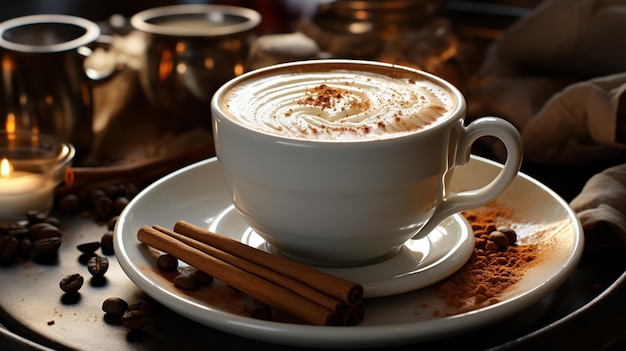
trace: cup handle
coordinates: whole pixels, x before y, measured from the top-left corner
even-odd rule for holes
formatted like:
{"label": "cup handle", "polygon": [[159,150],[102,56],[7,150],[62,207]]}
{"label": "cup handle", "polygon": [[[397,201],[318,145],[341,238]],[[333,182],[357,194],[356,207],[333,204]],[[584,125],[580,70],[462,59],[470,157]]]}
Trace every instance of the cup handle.
{"label": "cup handle", "polygon": [[[120,62],[116,62],[110,66],[102,70],[89,67],[85,67],[85,74],[92,82],[102,82],[107,81],[125,68],[125,64]],[[78,53],[86,60],[94,54],[94,48],[102,48],[108,51],[112,49],[113,41],[112,37],[108,35],[102,35],[91,45],[78,48]]]}
{"label": "cup handle", "polygon": [[488,184],[478,189],[451,194],[445,197],[435,211],[432,217],[426,224],[412,239],[419,239],[424,237],[437,227],[442,221],[453,214],[481,206],[493,200],[506,190],[517,174],[520,168],[522,160],[522,140],[519,132],[512,124],[503,119],[495,117],[483,117],[474,121],[467,126],[459,143],[455,160],[455,167],[465,165],[470,159],[471,147],[476,140],[482,137],[489,136],[495,137],[502,141],[506,149],[507,157],[504,166],[495,178]]}

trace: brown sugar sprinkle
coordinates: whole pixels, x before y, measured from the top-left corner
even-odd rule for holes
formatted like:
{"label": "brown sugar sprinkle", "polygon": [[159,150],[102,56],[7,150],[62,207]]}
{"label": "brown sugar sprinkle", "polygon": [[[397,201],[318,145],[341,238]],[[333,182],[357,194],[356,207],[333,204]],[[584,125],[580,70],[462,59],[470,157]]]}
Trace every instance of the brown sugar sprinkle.
{"label": "brown sugar sprinkle", "polygon": [[460,313],[499,302],[500,296],[521,279],[526,269],[533,265],[537,257],[537,245],[518,246],[515,242],[510,243],[504,247],[496,244],[488,238],[491,233],[505,230],[499,222],[501,218],[508,217],[505,209],[495,208],[479,212],[467,211],[463,213],[473,229],[475,238],[475,245],[472,253],[467,263],[458,271],[435,286],[437,295],[445,300],[446,305],[458,308]]}

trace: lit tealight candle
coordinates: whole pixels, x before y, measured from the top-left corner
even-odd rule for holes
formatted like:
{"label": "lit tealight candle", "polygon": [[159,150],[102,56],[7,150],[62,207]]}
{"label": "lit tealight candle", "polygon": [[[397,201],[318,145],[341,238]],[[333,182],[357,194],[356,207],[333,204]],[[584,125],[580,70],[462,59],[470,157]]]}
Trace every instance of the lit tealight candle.
{"label": "lit tealight candle", "polygon": [[48,212],[52,207],[54,195],[53,192],[55,184],[52,180],[47,179],[44,175],[25,171],[14,171],[11,162],[5,158],[0,161],[0,220],[13,221],[23,220],[27,211],[32,210],[38,210],[44,212]]}

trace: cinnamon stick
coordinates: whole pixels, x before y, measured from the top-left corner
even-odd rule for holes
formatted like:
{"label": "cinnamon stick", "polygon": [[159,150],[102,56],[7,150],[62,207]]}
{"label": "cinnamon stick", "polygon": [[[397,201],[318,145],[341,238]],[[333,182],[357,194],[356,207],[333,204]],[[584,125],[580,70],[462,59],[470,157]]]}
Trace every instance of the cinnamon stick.
{"label": "cinnamon stick", "polygon": [[358,325],[363,320],[365,312],[365,301],[362,300],[352,306],[345,306],[340,310],[339,317],[339,321],[340,325],[344,325],[351,326]]}
{"label": "cinnamon stick", "polygon": [[256,275],[294,292],[338,314],[341,304],[337,300],[307,285],[291,279],[276,272],[211,246],[192,238],[160,226],[154,224],[153,228],[203,252],[252,274]]}
{"label": "cinnamon stick", "polygon": [[208,142],[181,150],[157,156],[144,160],[136,162],[109,166],[95,167],[73,167],[67,170],[64,176],[64,184],[57,188],[57,193],[63,194],[80,189],[93,184],[102,183],[110,184],[133,183],[140,181],[148,181],[156,179],[168,174],[179,168],[216,155],[213,142]]}
{"label": "cinnamon stick", "polygon": [[352,306],[362,300],[363,290],[362,285],[323,272],[292,260],[265,252],[249,246],[233,239],[223,236],[181,220],[176,223],[174,227],[174,231],[229,253],[235,256],[240,257],[255,264],[272,270],[309,286],[333,297],[337,299],[348,306]]}
{"label": "cinnamon stick", "polygon": [[289,313],[305,321],[315,325],[330,325],[336,322],[336,313],[285,288],[210,255],[152,227],[143,225],[138,232],[137,237],[140,242],[177,257],[192,266],[239,290],[260,301]]}

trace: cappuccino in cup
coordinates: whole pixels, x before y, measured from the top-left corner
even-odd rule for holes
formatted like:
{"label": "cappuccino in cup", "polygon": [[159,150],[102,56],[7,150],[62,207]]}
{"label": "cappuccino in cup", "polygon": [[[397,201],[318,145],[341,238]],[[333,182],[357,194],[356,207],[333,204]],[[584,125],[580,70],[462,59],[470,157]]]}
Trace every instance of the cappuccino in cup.
{"label": "cappuccino in cup", "polygon": [[375,140],[395,137],[427,128],[454,111],[458,104],[454,95],[436,82],[427,78],[406,74],[387,75],[383,70],[349,70],[339,67],[322,71],[316,70],[300,72],[283,72],[277,74],[254,77],[233,87],[226,92],[222,103],[226,111],[232,119],[245,126],[260,132],[291,138],[309,140],[342,141]]}
{"label": "cappuccino in cup", "polygon": [[[411,68],[376,62],[352,60],[313,60],[276,65],[249,72],[226,83],[214,95],[211,103],[216,152],[226,186],[235,207],[252,229],[265,240],[270,251],[318,266],[360,266],[383,260],[395,254],[407,241],[429,235],[443,220],[461,211],[484,205],[502,193],[516,176],[521,163],[521,137],[513,125],[498,117],[482,117],[465,126],[465,99],[456,88],[441,78]],[[484,187],[451,194],[448,186],[456,168],[464,165],[469,159],[472,143],[485,136],[500,138],[507,151],[507,159],[500,172],[484,182]]]}

